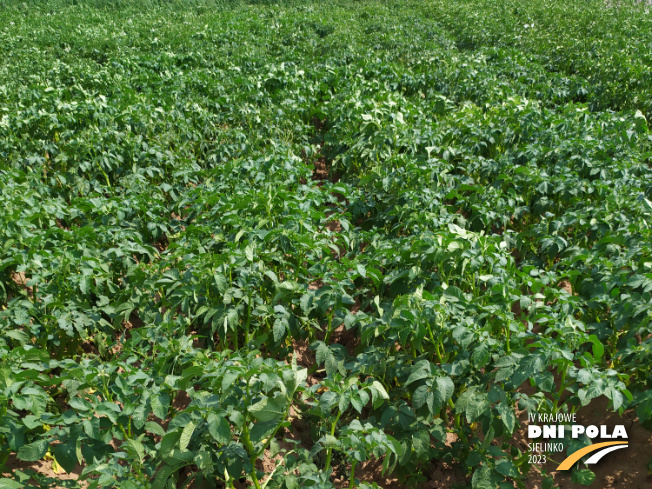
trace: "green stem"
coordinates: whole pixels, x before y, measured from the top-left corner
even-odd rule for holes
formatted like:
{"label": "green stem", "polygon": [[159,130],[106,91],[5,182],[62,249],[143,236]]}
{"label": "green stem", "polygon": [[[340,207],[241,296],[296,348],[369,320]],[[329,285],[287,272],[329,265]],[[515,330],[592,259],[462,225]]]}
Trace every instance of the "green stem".
{"label": "green stem", "polygon": [[[248,426],[249,421],[245,415],[243,427],[243,444],[249,456],[252,469],[250,475],[256,489],[261,489],[257,476],[255,465],[257,457],[256,453],[250,438],[250,434]],[[246,382],[246,391],[245,414],[247,411],[248,405],[248,401],[250,398],[250,378],[248,378]]]}
{"label": "green stem", "polygon": [[250,456],[250,461],[252,465],[252,469],[250,473],[253,482],[256,489],[261,489],[261,487],[257,477],[257,473],[256,471],[255,464],[257,457],[255,453],[255,450],[251,441],[250,438],[249,430],[247,426],[247,420],[245,423],[243,430],[243,443],[247,452]]}
{"label": "green stem", "polygon": [[252,292],[250,291],[248,295],[247,308],[247,320],[245,326],[245,346],[249,345],[250,339],[250,335],[251,313],[251,306]]}
{"label": "green stem", "polygon": [[565,369],[562,374],[561,380],[560,383],[561,386],[553,403],[553,411],[557,412],[556,411],[558,407],[559,401],[565,390],[570,384],[567,385],[565,382],[566,380],[567,370]]}
{"label": "green stem", "polygon": [[358,461],[354,460],[351,465],[351,474],[350,478],[349,489],[353,489],[354,485],[354,481],[355,481],[354,477],[354,473],[357,462]]}
{"label": "green stem", "polygon": [[509,325],[506,325],[505,327],[506,341],[506,352],[509,353],[511,352],[510,345],[510,334]]}
{"label": "green stem", "polygon": [[443,357],[440,351],[440,342],[437,342],[435,346],[435,351],[440,365],[444,363]]}
{"label": "green stem", "polygon": [[328,322],[326,334],[324,339],[324,343],[328,344],[329,339],[331,334],[331,327],[332,319],[334,314],[334,310],[332,310],[331,313],[328,318]]}
{"label": "green stem", "polygon": [[[325,465],[325,469],[327,472],[330,468],[331,464],[332,452],[332,448],[328,448],[327,453]],[[331,425],[331,430],[330,435],[333,437],[335,432],[337,424],[342,413],[340,411]]]}
{"label": "green stem", "polygon": [[256,470],[254,465],[250,474],[251,477],[253,482],[256,489],[261,489],[261,486],[258,480]]}
{"label": "green stem", "polygon": [[427,330],[430,338],[435,347],[435,352],[438,360],[440,364],[441,364],[445,363],[442,355],[440,350],[440,346],[443,348],[441,341],[436,339],[431,327],[429,323],[426,323]]}

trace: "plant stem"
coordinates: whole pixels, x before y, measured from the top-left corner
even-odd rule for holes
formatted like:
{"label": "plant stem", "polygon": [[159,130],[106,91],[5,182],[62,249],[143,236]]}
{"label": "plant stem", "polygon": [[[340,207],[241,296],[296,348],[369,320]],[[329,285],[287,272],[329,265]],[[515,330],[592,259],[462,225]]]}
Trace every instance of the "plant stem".
{"label": "plant stem", "polygon": [[354,460],[353,461],[351,465],[351,474],[350,478],[349,489],[353,489],[354,485],[354,481],[355,481],[354,477],[354,473],[357,462],[358,461]]}
{"label": "plant stem", "polygon": [[505,327],[506,341],[506,351],[507,353],[511,353],[510,344],[510,334],[509,325],[506,325]]}
{"label": "plant stem", "polygon": [[[330,469],[331,464],[332,452],[332,448],[328,448],[327,453],[325,465],[325,469],[326,471]],[[337,423],[342,413],[340,412],[339,412],[332,424],[331,429],[330,435],[333,437],[336,429]]]}
{"label": "plant stem", "polygon": [[253,482],[256,489],[261,489],[261,487],[257,477],[257,471],[256,473],[255,463],[257,459],[256,453],[250,438],[249,430],[247,426],[247,422],[245,419],[245,423],[243,429],[243,442],[244,446],[250,457],[250,461],[252,465],[252,469],[250,473]]}
{"label": "plant stem", "polygon": [[250,341],[250,335],[251,313],[251,306],[252,292],[250,291],[248,295],[247,308],[247,319],[245,325],[245,346],[247,347]]}
{"label": "plant stem", "polygon": [[258,480],[256,470],[254,465],[250,474],[251,477],[253,482],[256,489],[261,489],[261,486]]}
{"label": "plant stem", "polygon": [[562,374],[561,380],[560,383],[561,386],[553,403],[553,410],[555,411],[557,410],[559,401],[565,390],[568,386],[565,383],[567,372],[566,368]]}
{"label": "plant stem", "polygon": [[328,322],[326,334],[324,340],[325,343],[328,344],[331,333],[331,327],[332,319],[334,314],[334,310],[331,310],[331,312],[328,318]]}

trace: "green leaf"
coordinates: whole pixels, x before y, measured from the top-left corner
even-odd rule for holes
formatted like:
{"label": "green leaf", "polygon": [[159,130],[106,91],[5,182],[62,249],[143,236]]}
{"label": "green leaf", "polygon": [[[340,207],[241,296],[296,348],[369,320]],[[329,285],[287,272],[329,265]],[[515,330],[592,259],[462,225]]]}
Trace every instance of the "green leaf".
{"label": "green leaf", "polygon": [[226,277],[222,274],[218,273],[214,275],[214,281],[217,288],[220,293],[220,294],[224,294],[228,288],[227,281]]}
{"label": "green leaf", "polygon": [[152,485],[152,489],[164,489],[169,478],[177,469],[168,465],[164,465],[158,472],[154,481]]}
{"label": "green leaf", "polygon": [[157,417],[162,420],[166,419],[168,414],[170,402],[170,397],[168,393],[164,393],[158,396],[153,395],[150,399],[153,414]]}
{"label": "green leaf", "polygon": [[518,477],[518,471],[515,466],[513,462],[510,460],[505,459],[501,459],[496,462],[495,468],[497,472],[506,477]]}
{"label": "green leaf", "polygon": [[250,436],[251,442],[255,444],[260,443],[262,444],[264,440],[268,438],[274,431],[277,428],[278,424],[276,420],[271,421],[254,423],[256,424],[253,427],[250,432]]}
{"label": "green leaf", "polygon": [[588,469],[584,468],[585,469],[574,470],[571,477],[572,481],[579,484],[584,485],[588,485],[592,484],[596,477],[595,473]]}
{"label": "green leaf", "polygon": [[209,432],[214,439],[219,443],[226,444],[230,442],[232,436],[229,422],[223,417],[221,417],[214,413],[210,413],[207,419]]}
{"label": "green leaf", "polygon": [[592,350],[594,359],[597,361],[603,357],[604,353],[604,346],[601,342],[596,335],[589,335],[589,339],[592,343]]}
{"label": "green leaf", "polygon": [[135,439],[130,439],[124,444],[126,452],[132,460],[137,460],[142,463],[145,456],[145,449],[143,444],[139,440]]}
{"label": "green leaf", "polygon": [[516,418],[512,409],[511,406],[505,403],[500,403],[496,405],[496,409],[501,418],[502,421],[505,426],[510,434],[514,432],[515,427],[516,423]]}
{"label": "green leaf", "polygon": [[422,385],[417,388],[412,395],[412,399],[413,407],[418,410],[428,402],[428,396],[430,393],[428,386]]}
{"label": "green leaf", "polygon": [[286,489],[299,489],[299,482],[297,478],[294,474],[288,474],[285,479],[285,483]]}
{"label": "green leaf", "polygon": [[20,489],[25,487],[24,485],[17,481],[11,479],[5,478],[0,478],[0,489]]}
{"label": "green leaf", "polygon": [[145,423],[144,429],[149,432],[162,437],[163,436],[165,435],[165,430],[157,423],[153,421],[149,421]]}
{"label": "green leaf", "polygon": [[248,261],[253,261],[254,257],[254,249],[253,245],[250,244],[245,247],[245,256]]}
{"label": "green leaf", "polygon": [[412,446],[417,457],[422,458],[427,456],[429,452],[430,446],[430,438],[428,433],[423,431],[418,431],[412,434]]}
{"label": "green leaf", "polygon": [[455,385],[450,377],[436,377],[435,382],[438,394],[442,402],[446,402],[451,399],[454,392]]}
{"label": "green leaf", "polygon": [[228,391],[232,384],[241,376],[241,372],[237,369],[231,369],[224,374],[221,385],[222,391]]}
{"label": "green leaf", "polygon": [[486,466],[479,466],[474,472],[472,478],[471,484],[473,489],[495,489],[497,486],[497,482],[492,470],[492,469]]}
{"label": "green leaf", "polygon": [[332,353],[331,355],[327,356],[324,367],[328,376],[332,378],[339,371],[341,372],[340,364],[342,363],[338,361]]}
{"label": "green leaf", "polygon": [[52,447],[52,453],[57,462],[67,473],[71,473],[76,467],[78,462],[76,452],[76,447],[74,442],[68,441],[70,442],[57,444]]}
{"label": "green leaf", "polygon": [[429,371],[422,369],[418,369],[420,370],[413,371],[410,375],[405,383],[406,386],[423,379],[426,379],[431,377],[431,375]]}
{"label": "green leaf", "polygon": [[622,393],[617,388],[611,387],[605,388],[605,393],[606,397],[612,400],[614,410],[620,409],[623,404],[625,399]]}
{"label": "green leaf", "polygon": [[278,396],[273,398],[267,397],[263,398],[262,400],[251,406],[248,409],[254,418],[263,422],[275,420],[280,420],[284,418],[287,406],[287,401],[283,396]]}
{"label": "green leaf", "polygon": [[17,457],[19,460],[26,461],[37,461],[43,458],[47,452],[49,444],[47,440],[40,440],[23,446],[18,450]]}
{"label": "green leaf", "polygon": [[187,448],[196,427],[195,423],[191,421],[184,427],[179,440],[179,447],[181,451],[185,451]]}
{"label": "green leaf", "polygon": [[164,435],[161,441],[160,450],[163,454],[170,451],[176,446],[179,441],[181,436],[181,432],[178,428],[174,430],[169,432]]}
{"label": "green leaf", "polygon": [[288,321],[284,318],[277,318],[273,324],[273,332],[274,342],[278,343],[285,337],[288,327]]}
{"label": "green leaf", "polygon": [[178,449],[174,448],[163,455],[163,460],[168,464],[174,466],[183,465],[187,462],[192,460],[195,455],[194,451],[182,451]]}
{"label": "green leaf", "polygon": [[475,348],[474,349],[471,358],[474,366],[479,369],[486,367],[487,364],[490,358],[490,353],[489,348],[486,343],[482,343]]}

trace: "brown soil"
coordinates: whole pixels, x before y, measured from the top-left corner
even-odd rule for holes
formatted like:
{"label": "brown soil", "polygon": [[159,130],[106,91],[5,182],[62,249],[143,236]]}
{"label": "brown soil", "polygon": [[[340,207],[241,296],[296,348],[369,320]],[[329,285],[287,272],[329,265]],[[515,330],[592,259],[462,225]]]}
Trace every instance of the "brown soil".
{"label": "brown soil", "polygon": [[456,467],[440,461],[434,461],[430,466],[427,472],[428,480],[419,484],[418,489],[449,489],[456,486],[466,487],[466,479],[462,472]]}
{"label": "brown soil", "polygon": [[168,238],[166,234],[164,234],[154,243],[154,247],[158,250],[159,254],[162,253],[168,248],[169,242]]}
{"label": "brown soil", "polygon": [[124,346],[124,344],[131,336],[131,330],[141,328],[144,324],[140,318],[137,311],[133,310],[130,314],[129,320],[124,320],[122,324],[122,330],[117,330],[114,336],[114,343],[110,350],[112,355],[116,357],[120,354]]}
{"label": "brown soil", "polygon": [[360,339],[358,335],[355,330],[347,330],[343,324],[332,331],[330,338],[330,343],[333,344],[335,343],[340,344],[345,347],[349,355],[353,355],[356,349],[360,343]]}
{"label": "brown soil", "polygon": [[24,272],[14,272],[11,274],[11,278],[14,283],[21,288],[26,291],[30,299],[33,299],[33,286],[27,286],[27,282],[29,279]]}
{"label": "brown soil", "polygon": [[326,225],[326,227],[329,231],[337,233],[341,231],[342,227],[339,221],[340,220],[331,220],[333,221],[329,221]]}
{"label": "brown soil", "polygon": [[291,426],[285,430],[285,431],[282,435],[282,439],[287,441],[284,442],[296,442],[301,447],[310,450],[313,443],[310,432],[310,426],[300,413],[295,410],[294,406],[290,408],[289,419]]}
{"label": "brown soil", "polygon": [[55,472],[52,459],[48,460],[41,460],[33,462],[27,462],[16,459],[15,454],[11,454],[5,466],[10,475],[19,470],[32,477],[29,482],[32,483],[37,483],[35,476],[39,478],[42,484],[37,487],[50,488],[75,488],[82,489],[88,487],[88,481],[78,480],[83,468],[81,465],[77,465],[75,469],[70,474],[66,473],[63,469],[59,469],[59,473]]}
{"label": "brown soil", "polygon": [[321,156],[314,162],[314,168],[312,176],[312,181],[325,181],[329,179],[330,165],[326,161],[325,157]]}
{"label": "brown soil", "polygon": [[[323,155],[319,154],[317,158],[314,162],[314,168],[312,176],[312,181],[325,181],[329,180],[334,183],[338,182],[340,178],[339,174],[331,172],[331,164]],[[326,120],[321,120],[317,118],[313,118],[312,123],[315,128],[317,135],[322,136],[327,122]],[[323,140],[318,144],[320,151],[323,146]]]}
{"label": "brown soil", "polygon": [[310,368],[316,362],[315,354],[309,347],[310,345],[308,340],[298,340],[292,339],[293,351],[293,356],[296,360],[297,364],[305,368]]}
{"label": "brown soil", "polygon": [[570,282],[563,280],[558,284],[559,288],[560,288],[566,291],[569,295],[573,295],[573,291]]}
{"label": "brown soil", "polygon": [[322,287],[324,286],[324,285],[323,281],[319,280],[318,280],[311,282],[308,287],[308,290],[318,290]]}
{"label": "brown soil", "polygon": [[58,227],[63,230],[68,231],[70,231],[70,227],[66,226],[63,221],[58,218],[55,219],[55,220],[57,227]]}
{"label": "brown soil", "polygon": [[[405,487],[399,483],[397,478],[391,477],[387,477],[382,474],[382,459],[373,459],[356,466],[354,474],[354,478],[370,483],[375,482],[377,485],[385,489],[399,489]],[[350,470],[350,466],[348,463],[346,467],[342,467],[343,477],[335,478],[332,480],[338,488],[347,488],[349,484]]]}

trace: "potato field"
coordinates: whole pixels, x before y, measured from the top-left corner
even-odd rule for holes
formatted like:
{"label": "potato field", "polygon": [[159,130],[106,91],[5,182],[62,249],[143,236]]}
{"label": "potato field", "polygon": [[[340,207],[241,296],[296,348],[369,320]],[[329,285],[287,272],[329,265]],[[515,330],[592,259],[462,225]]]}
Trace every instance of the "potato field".
{"label": "potato field", "polygon": [[[652,17],[647,4],[616,0],[279,0],[275,2],[199,0],[0,0],[0,488],[241,489],[357,488],[456,489],[643,488],[652,483],[652,225]],[[563,459],[587,445],[608,440],[585,435],[552,440],[528,438],[528,415],[577,416],[577,423],[626,427],[629,446],[590,466],[579,460],[568,471],[556,470]],[[534,457],[529,443],[562,442],[564,451],[545,448]]]}

